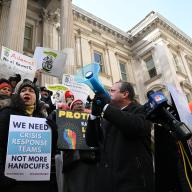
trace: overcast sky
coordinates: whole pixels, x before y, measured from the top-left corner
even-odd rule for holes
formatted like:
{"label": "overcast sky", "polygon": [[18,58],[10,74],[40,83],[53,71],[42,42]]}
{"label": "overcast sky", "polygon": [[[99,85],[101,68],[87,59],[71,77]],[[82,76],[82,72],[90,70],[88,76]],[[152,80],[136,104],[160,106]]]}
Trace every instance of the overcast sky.
{"label": "overcast sky", "polygon": [[159,12],[163,16],[175,25],[181,30],[189,36],[192,37],[192,0],[72,0],[73,4],[74,4],[83,9],[104,20],[117,27],[125,32],[129,30],[147,15],[151,11]]}

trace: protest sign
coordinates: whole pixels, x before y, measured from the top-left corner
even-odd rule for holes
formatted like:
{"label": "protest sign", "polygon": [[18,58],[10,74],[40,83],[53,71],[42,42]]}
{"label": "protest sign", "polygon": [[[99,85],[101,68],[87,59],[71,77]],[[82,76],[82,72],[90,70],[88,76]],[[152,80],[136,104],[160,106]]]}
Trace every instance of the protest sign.
{"label": "protest sign", "polygon": [[51,156],[51,131],[49,127],[46,123],[46,119],[42,118],[29,117],[23,116],[11,115],[9,129],[9,136],[8,141],[6,162],[5,169],[5,176],[21,181],[50,180]]}
{"label": "protest sign", "polygon": [[167,84],[167,87],[172,97],[176,107],[181,121],[185,123],[189,128],[192,132],[192,115],[189,108],[187,99],[185,95],[180,91],[176,89],[173,85],[169,84]]}
{"label": "protest sign", "polygon": [[53,92],[52,97],[51,95],[52,102],[55,106],[57,103],[61,103],[64,102],[64,94],[67,89],[68,91],[68,87],[64,86],[66,85],[58,84],[46,84],[46,88],[51,91]]}
{"label": "protest sign", "polygon": [[56,123],[57,121],[58,129],[58,148],[62,150],[63,149],[80,149],[82,150],[91,149],[86,145],[85,136],[87,126],[87,122],[89,114],[85,112],[70,111],[58,110],[57,109]]}
{"label": "protest sign", "polygon": [[61,78],[64,72],[64,68],[66,61],[66,57],[68,56],[64,53],[48,48],[40,47],[36,47],[34,54],[34,58],[36,59],[37,65],[37,69],[43,69],[41,70],[47,74]]}
{"label": "protest sign", "polygon": [[36,64],[35,59],[24,55],[18,52],[12,50],[8,48],[2,46],[1,58],[0,65],[1,70],[0,72],[0,76],[3,77],[7,78],[14,75],[15,73],[20,74],[22,79],[27,79],[25,78],[32,80],[34,79],[36,68]]}
{"label": "protest sign", "polygon": [[62,84],[66,86],[67,86],[72,93],[73,93],[75,101],[76,99],[80,99],[85,105],[88,95],[89,95],[91,91],[89,87],[86,85],[82,83],[78,83],[74,80],[74,76],[65,74],[63,75]]}

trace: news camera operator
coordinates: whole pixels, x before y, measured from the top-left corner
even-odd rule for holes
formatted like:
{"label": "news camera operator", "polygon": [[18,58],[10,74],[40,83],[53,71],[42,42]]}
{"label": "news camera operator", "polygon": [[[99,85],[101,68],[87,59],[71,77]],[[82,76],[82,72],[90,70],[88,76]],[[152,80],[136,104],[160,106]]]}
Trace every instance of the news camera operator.
{"label": "news camera operator", "polygon": [[95,170],[95,181],[91,184],[92,186],[90,191],[101,192],[111,191],[112,192],[153,192],[154,178],[151,148],[151,123],[145,119],[145,115],[142,106],[135,101],[135,93],[133,87],[129,82],[120,81],[115,83],[110,90],[110,94],[111,100],[109,104],[107,104],[107,99],[102,95],[96,94],[92,104],[92,114],[89,119],[86,134],[86,140],[88,145],[92,147],[98,147],[100,153],[100,157]]}

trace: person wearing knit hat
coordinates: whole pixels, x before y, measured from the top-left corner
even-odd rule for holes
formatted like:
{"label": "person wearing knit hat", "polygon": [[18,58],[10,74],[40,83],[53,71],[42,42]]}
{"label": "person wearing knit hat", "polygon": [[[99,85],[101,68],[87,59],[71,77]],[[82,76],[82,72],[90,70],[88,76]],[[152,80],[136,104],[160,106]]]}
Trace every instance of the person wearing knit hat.
{"label": "person wearing knit hat", "polygon": [[70,104],[74,101],[74,97],[73,93],[69,90],[68,89],[65,93],[65,100],[66,104],[70,107]]}
{"label": "person wearing knit hat", "polygon": [[74,111],[78,111],[82,112],[84,110],[84,106],[82,100],[78,99],[76,100],[74,100],[70,105],[70,109]]}
{"label": "person wearing knit hat", "polygon": [[37,107],[39,100],[39,90],[37,86],[31,81],[27,79],[23,80],[23,81],[18,88],[16,93],[20,96],[24,103],[26,108],[26,111],[31,117],[33,113]]}
{"label": "person wearing knit hat", "polygon": [[3,78],[1,78],[0,81],[0,95],[5,95],[10,96],[12,92],[12,88],[11,85],[8,80],[7,80]]}
{"label": "person wearing knit hat", "polygon": [[1,78],[0,81],[0,109],[1,109],[10,105],[11,104],[11,100],[12,88],[8,80],[3,78]]}
{"label": "person wearing knit hat", "polygon": [[[94,173],[95,167],[97,160],[97,152],[95,148],[89,148],[91,149],[84,150],[80,149],[70,150],[64,150],[63,153],[63,163],[64,183],[67,192],[68,191],[73,192],[77,191],[82,192],[89,191],[88,187],[89,181],[92,183],[92,179],[96,177]],[[84,104],[82,100],[79,99],[75,99],[70,105],[70,111],[71,109],[74,113],[76,112],[78,113],[85,112]],[[81,173],[81,176],[79,176],[79,173]]]}
{"label": "person wearing knit hat", "polygon": [[31,107],[35,109],[36,109],[37,106],[39,101],[39,90],[37,86],[31,81],[27,79],[24,79],[22,83],[19,86],[16,92],[19,96],[20,94],[21,99],[24,101],[26,108],[31,109]]}
{"label": "person wearing knit hat", "polygon": [[[39,99],[39,91],[36,85],[32,81],[28,80],[24,80],[19,86],[16,93],[11,97],[11,105],[0,110],[0,187],[0,191],[15,192],[24,192],[28,191],[41,192],[43,191],[58,192],[57,189],[56,177],[54,163],[54,156],[56,152],[57,136],[57,132],[55,124],[48,123],[50,127],[52,136],[52,142],[51,140],[52,145],[51,156],[52,154],[51,162],[51,166],[50,181],[44,181],[38,180],[38,176],[36,181],[17,181],[8,177],[4,175],[6,160],[6,153],[7,149],[10,120],[11,115],[17,115],[22,116],[24,122],[25,120],[25,116],[28,116],[28,118],[35,117],[42,118],[46,118],[46,114],[41,109]],[[33,139],[30,135],[26,134],[22,139],[29,139],[27,140]],[[33,137],[37,140],[42,138],[37,138]],[[37,161],[36,163],[41,163],[41,161]],[[37,129],[33,131],[38,131]],[[24,151],[20,151],[21,153]],[[37,123],[38,125],[38,120]],[[25,131],[27,134],[26,130]],[[33,155],[35,154],[30,154]]]}

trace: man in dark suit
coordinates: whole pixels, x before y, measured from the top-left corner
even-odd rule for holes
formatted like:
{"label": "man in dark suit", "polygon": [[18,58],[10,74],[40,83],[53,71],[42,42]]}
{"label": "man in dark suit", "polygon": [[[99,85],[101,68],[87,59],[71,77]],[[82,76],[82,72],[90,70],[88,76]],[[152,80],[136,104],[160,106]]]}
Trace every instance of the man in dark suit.
{"label": "man in dark suit", "polygon": [[92,186],[89,186],[89,191],[102,192],[153,192],[154,179],[153,175],[154,175],[151,150],[151,123],[146,120],[142,106],[136,102],[134,89],[131,83],[120,81],[113,85],[110,91],[111,100],[109,104],[106,104],[106,98],[102,95],[96,94],[92,104],[92,114],[89,120],[86,135],[87,144],[92,147],[98,147],[99,153],[99,159],[94,174],[95,178],[90,182]]}

